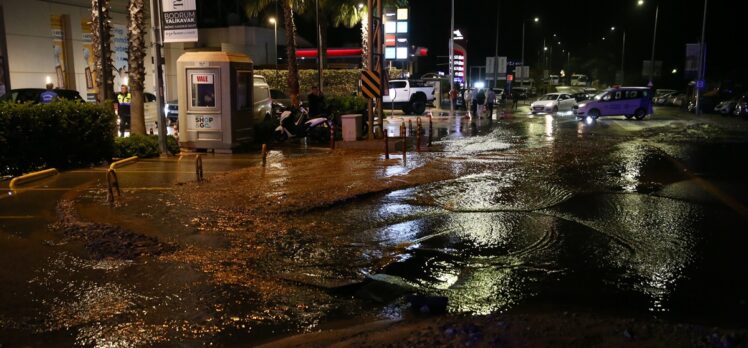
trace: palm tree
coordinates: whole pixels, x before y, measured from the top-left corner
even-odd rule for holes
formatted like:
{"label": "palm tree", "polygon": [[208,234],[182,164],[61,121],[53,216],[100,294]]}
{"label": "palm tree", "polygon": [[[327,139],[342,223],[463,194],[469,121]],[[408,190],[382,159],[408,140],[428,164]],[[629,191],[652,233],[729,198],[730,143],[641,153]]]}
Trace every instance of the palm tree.
{"label": "palm tree", "polygon": [[296,28],[294,20],[294,8],[298,11],[303,11],[306,0],[245,0],[245,11],[249,17],[255,17],[259,15],[261,11],[269,6],[278,2],[283,10],[288,67],[287,83],[288,93],[295,107],[299,107],[299,82],[298,65],[296,59]]}
{"label": "palm tree", "polygon": [[130,0],[128,6],[128,75],[129,85],[132,98],[131,103],[131,132],[134,134],[146,134],[146,129],[144,115],[144,89],[145,71],[144,62],[146,54],[145,36],[146,30],[144,16],[144,0]]}
{"label": "palm tree", "polygon": [[[98,87],[98,100],[101,102],[114,99],[114,92],[112,68],[111,43],[111,27],[110,4],[109,0],[91,0],[92,8],[92,42],[96,64],[96,83]],[[99,15],[99,6],[100,2],[102,7],[101,18]],[[102,61],[107,62],[102,65]]]}

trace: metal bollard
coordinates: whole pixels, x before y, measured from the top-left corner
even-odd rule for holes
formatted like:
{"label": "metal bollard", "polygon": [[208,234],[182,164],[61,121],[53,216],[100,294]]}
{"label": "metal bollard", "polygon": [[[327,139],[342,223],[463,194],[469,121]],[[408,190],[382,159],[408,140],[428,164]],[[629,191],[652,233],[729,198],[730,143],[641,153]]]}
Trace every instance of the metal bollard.
{"label": "metal bollard", "polygon": [[202,183],[204,180],[203,163],[201,155],[197,154],[195,161],[196,171],[196,178],[198,183]]}
{"label": "metal bollard", "polygon": [[421,142],[421,136],[422,128],[421,121],[420,117],[418,118],[417,119],[416,139],[416,151],[419,152],[421,151],[421,146],[420,148]]}
{"label": "metal bollard", "polygon": [[262,154],[261,152],[262,158],[262,163],[263,167],[265,167],[267,162],[267,153],[268,153],[266,144],[263,144],[262,147]]}
{"label": "metal bollard", "polygon": [[413,130],[412,124],[412,120],[409,119],[408,122],[408,135],[412,134]]}
{"label": "metal bollard", "polygon": [[385,130],[383,133],[384,137],[385,151],[385,159],[388,160],[390,159],[389,148],[389,141],[388,130]]}
{"label": "metal bollard", "polygon": [[116,170],[111,168],[107,170],[107,176],[108,192],[107,201],[110,203],[114,203],[115,199],[114,194],[114,189],[116,187],[117,197],[121,197],[121,192],[116,171]]}
{"label": "metal bollard", "polygon": [[407,152],[406,154],[407,145],[406,128],[404,123],[402,123],[400,129],[402,143],[403,161],[404,165],[407,161]]}
{"label": "metal bollard", "polygon": [[432,120],[432,116],[433,115],[429,114],[429,132],[428,143],[428,147],[431,147],[432,145],[433,124]]}
{"label": "metal bollard", "polygon": [[334,128],[335,126],[333,121],[331,121],[329,122],[330,134],[330,146],[331,150],[334,150],[335,148],[335,139]]}

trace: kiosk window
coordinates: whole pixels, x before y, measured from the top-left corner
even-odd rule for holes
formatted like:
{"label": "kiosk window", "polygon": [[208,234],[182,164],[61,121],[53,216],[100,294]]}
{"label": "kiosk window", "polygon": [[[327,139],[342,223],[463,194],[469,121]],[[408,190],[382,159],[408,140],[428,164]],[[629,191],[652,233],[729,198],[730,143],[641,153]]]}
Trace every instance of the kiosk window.
{"label": "kiosk window", "polygon": [[253,78],[250,71],[238,71],[237,74],[236,106],[236,111],[242,111],[251,109],[251,100],[250,89],[252,85]]}
{"label": "kiosk window", "polygon": [[215,74],[211,73],[196,73],[191,75],[191,106],[193,107],[216,108],[215,82]]}

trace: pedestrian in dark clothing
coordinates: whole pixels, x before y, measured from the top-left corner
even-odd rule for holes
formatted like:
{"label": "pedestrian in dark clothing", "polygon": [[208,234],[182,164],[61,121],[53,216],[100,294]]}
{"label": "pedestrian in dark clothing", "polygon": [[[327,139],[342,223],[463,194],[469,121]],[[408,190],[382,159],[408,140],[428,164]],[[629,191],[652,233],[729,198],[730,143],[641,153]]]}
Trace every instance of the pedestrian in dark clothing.
{"label": "pedestrian in dark clothing", "polygon": [[492,119],[493,112],[493,108],[496,100],[496,95],[492,88],[487,90],[486,94],[486,98],[487,118]]}
{"label": "pedestrian in dark clothing", "polygon": [[117,95],[118,107],[117,109],[120,120],[120,134],[123,138],[126,130],[130,128],[131,115],[130,112],[130,106],[132,97],[129,91],[128,86],[123,84],[120,91]]}
{"label": "pedestrian in dark clothing", "polygon": [[309,109],[309,117],[317,117],[321,115],[323,111],[324,105],[324,97],[321,92],[318,86],[314,86],[311,93],[308,95]]}
{"label": "pedestrian in dark clothing", "polygon": [[484,89],[481,89],[477,94],[478,114],[477,112],[478,117],[481,117],[482,111],[482,110],[485,106],[486,100],[486,93]]}
{"label": "pedestrian in dark clothing", "polygon": [[520,97],[518,92],[514,91],[512,93],[512,111],[517,111],[518,109],[518,104]]}

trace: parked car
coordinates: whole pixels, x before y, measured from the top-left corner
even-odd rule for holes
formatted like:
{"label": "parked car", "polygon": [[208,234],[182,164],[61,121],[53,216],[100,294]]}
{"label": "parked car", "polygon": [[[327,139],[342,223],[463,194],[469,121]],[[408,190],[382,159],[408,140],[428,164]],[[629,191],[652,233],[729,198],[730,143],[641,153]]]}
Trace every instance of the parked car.
{"label": "parked car", "polygon": [[738,101],[738,99],[731,99],[729,100],[723,101],[717,105],[714,109],[714,111],[722,115],[732,115],[733,112]]}
{"label": "parked car", "polygon": [[659,106],[667,105],[670,101],[671,97],[672,97],[679,92],[672,92],[668,93],[664,93],[654,97],[653,101],[655,105],[661,105]]}
{"label": "parked car", "polygon": [[532,103],[530,108],[532,114],[543,113],[556,113],[560,111],[569,111],[573,110],[573,107],[577,105],[577,101],[569,94],[565,93],[549,93]]}
{"label": "parked car", "polygon": [[587,86],[589,83],[589,79],[587,75],[579,74],[573,74],[571,77],[570,82],[571,86]]}
{"label": "parked car", "polygon": [[252,107],[254,122],[256,123],[271,119],[273,113],[272,100],[270,91],[270,87],[266,81],[265,77],[256,74],[253,79]]}
{"label": "parked car", "polygon": [[389,94],[383,97],[383,103],[388,106],[394,104],[394,107],[401,109],[404,113],[420,115],[425,112],[427,104],[433,103],[435,97],[434,95],[435,91],[434,87],[426,84],[422,81],[418,80],[393,80],[389,82]]}
{"label": "parked car", "polygon": [[672,95],[669,97],[668,104],[671,105],[680,107],[685,105],[688,97],[686,93],[679,93]]}
{"label": "parked car", "polygon": [[[12,89],[0,98],[0,101],[9,101],[17,103],[27,103],[25,102],[38,103],[41,101],[40,96],[47,89],[40,88],[23,88],[19,89]],[[83,102],[83,100],[77,90],[61,89],[54,89],[54,92],[57,93],[58,97],[64,99]]]}
{"label": "parked car", "polygon": [[580,118],[589,117],[596,119],[602,116],[623,115],[628,119],[634,118],[641,120],[653,113],[650,88],[644,87],[621,87],[608,89],[594,97],[593,99],[579,104],[575,111],[576,116]]}

